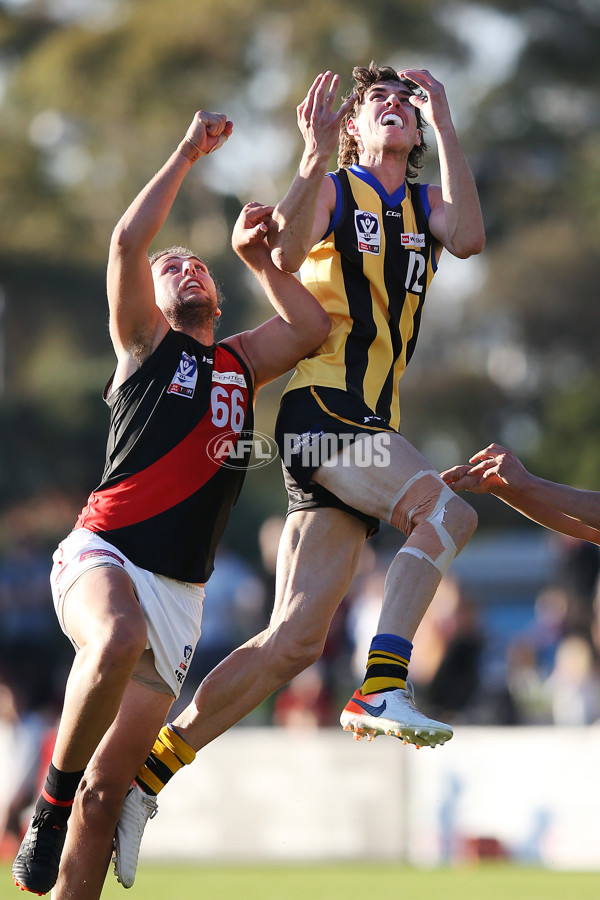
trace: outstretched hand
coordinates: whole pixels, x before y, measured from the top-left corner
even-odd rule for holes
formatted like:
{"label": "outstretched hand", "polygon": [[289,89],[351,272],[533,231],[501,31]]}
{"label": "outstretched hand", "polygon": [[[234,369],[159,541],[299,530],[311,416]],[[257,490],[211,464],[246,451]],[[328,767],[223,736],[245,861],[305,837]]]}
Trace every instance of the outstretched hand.
{"label": "outstretched hand", "polygon": [[236,253],[245,261],[249,261],[252,257],[262,253],[270,256],[270,250],[265,239],[267,235],[271,217],[274,207],[261,204],[257,202],[250,202],[243,207],[234,226],[232,234],[232,246]]}
{"label": "outstretched hand", "polygon": [[494,485],[503,484],[519,490],[525,487],[530,474],[513,452],[498,444],[492,443],[486,448],[475,454],[469,461],[472,465],[471,474],[478,476],[482,482],[490,482]]}
{"label": "outstretched hand", "polygon": [[453,467],[440,473],[442,479],[453,491],[467,490],[476,493],[484,493],[489,490],[489,486],[481,485],[481,475],[471,473],[471,466],[468,464],[461,464]]}
{"label": "outstretched hand", "polygon": [[225,114],[214,113],[198,110],[195,115],[186,133],[186,138],[192,142],[200,152],[206,155],[213,152],[221,147],[231,135],[233,128],[233,123],[227,119]]}
{"label": "outstretched hand", "polygon": [[492,443],[486,448],[473,455],[470,459],[468,464],[453,467],[440,474],[445,483],[455,491],[466,490],[476,493],[497,493],[504,485],[520,491],[526,484],[529,473],[515,454],[511,451],[496,443]]}
{"label": "outstretched hand", "polygon": [[311,86],[306,97],[297,108],[297,121],[308,152],[316,152],[324,158],[329,159],[338,144],[340,124],[347,113],[352,107],[356,98],[354,94],[343,101],[337,112],[333,109],[339,84],[339,76],[328,71],[318,75]]}
{"label": "outstretched hand", "polygon": [[437,81],[427,69],[408,69],[397,72],[401,79],[411,82],[416,86],[418,93],[410,95],[409,101],[412,105],[420,109],[428,122],[434,127],[442,125],[446,119],[450,119],[450,111],[444,87],[441,82]]}

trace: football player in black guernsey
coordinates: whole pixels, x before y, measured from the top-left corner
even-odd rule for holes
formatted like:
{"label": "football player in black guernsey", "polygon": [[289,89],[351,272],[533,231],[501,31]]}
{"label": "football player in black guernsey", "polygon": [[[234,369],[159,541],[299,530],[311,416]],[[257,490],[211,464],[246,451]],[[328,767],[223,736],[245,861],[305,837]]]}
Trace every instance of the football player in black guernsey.
{"label": "football player in black guernsey", "polygon": [[257,278],[276,314],[257,327],[215,343],[214,322],[220,315],[218,290],[204,261],[189,249],[178,247],[147,255],[192,165],[229,139],[233,125],[225,115],[198,111],[176,150],[135,199],[115,227],[110,244],[107,275],[110,334],[118,362],[105,392],[110,418],[106,465],[100,485],[92,492],[73,529],[55,552],[51,583],[58,621],[76,649],[48,776],[12,870],[18,888],[42,895],[54,888],[55,900],[99,898],[112,853],[115,830],[125,793],[148,754],[185,677],[200,633],[204,587],[212,572],[215,550],[240,490],[251,452],[254,397],[260,386],[285,373],[322,343],[331,328],[327,314],[296,278],[274,266],[266,239],[272,208],[251,202],[243,208],[233,230],[232,247]]}

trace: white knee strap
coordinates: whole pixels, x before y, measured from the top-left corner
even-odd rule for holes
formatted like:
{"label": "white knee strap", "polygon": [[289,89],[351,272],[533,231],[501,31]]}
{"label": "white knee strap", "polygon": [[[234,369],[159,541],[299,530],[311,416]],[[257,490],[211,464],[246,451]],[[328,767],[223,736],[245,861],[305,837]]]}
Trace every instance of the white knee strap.
{"label": "white knee strap", "polygon": [[403,487],[392,500],[388,512],[388,522],[408,535],[408,539],[400,551],[428,561],[443,575],[451,562],[457,554],[457,548],[451,536],[444,525],[444,516],[447,502],[455,496],[454,492],[447,486],[434,470],[417,472]]}

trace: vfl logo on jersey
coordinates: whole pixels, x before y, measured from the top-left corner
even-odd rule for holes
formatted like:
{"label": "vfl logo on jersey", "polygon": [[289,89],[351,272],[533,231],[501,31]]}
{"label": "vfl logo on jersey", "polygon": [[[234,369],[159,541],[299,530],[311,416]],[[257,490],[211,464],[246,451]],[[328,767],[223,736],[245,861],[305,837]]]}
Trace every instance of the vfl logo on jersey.
{"label": "vfl logo on jersey", "polygon": [[405,233],[401,233],[401,242],[404,247],[408,249],[413,249],[425,246],[425,234]]}
{"label": "vfl logo on jersey", "polygon": [[380,255],[381,235],[380,223],[378,216],[374,213],[359,210],[355,210],[355,226],[359,250],[364,253],[370,253],[376,255]]}
{"label": "vfl logo on jersey", "polygon": [[167,393],[174,393],[189,398],[193,397],[197,381],[198,372],[196,358],[187,354],[184,350],[182,353],[178,368],[167,390]]}

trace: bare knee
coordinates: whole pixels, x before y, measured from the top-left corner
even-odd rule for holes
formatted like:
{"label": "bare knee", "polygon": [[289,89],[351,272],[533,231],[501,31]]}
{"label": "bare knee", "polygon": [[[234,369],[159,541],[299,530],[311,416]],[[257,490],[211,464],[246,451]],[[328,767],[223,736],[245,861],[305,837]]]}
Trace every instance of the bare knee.
{"label": "bare knee", "polygon": [[324,649],[325,635],[305,633],[299,633],[294,629],[288,627],[287,623],[282,623],[271,634],[267,641],[269,658],[272,671],[278,675],[278,680],[281,685],[285,684],[320,658]]}
{"label": "bare knee", "polygon": [[478,517],[476,511],[466,502],[460,497],[456,496],[448,502],[446,507],[445,526],[452,538],[458,553],[462,550],[475,531],[478,523]]}
{"label": "bare knee", "polygon": [[425,555],[429,552],[441,559],[440,566],[446,566],[451,558],[462,549],[475,530],[477,523],[477,515],[474,509],[447,486],[435,471],[421,471],[411,478],[394,498],[389,521],[412,539],[412,543],[419,546]]}
{"label": "bare knee", "polygon": [[112,833],[118,821],[124,797],[123,792],[120,788],[105,781],[97,780],[93,777],[84,776],[79,786],[75,801],[82,820],[86,827],[99,831],[103,831],[107,829]]}
{"label": "bare knee", "polygon": [[91,665],[97,669],[101,676],[111,677],[113,673],[121,672],[130,673],[143,652],[147,644],[147,630],[144,622],[118,622],[111,631],[96,637],[89,641],[83,649]]}

